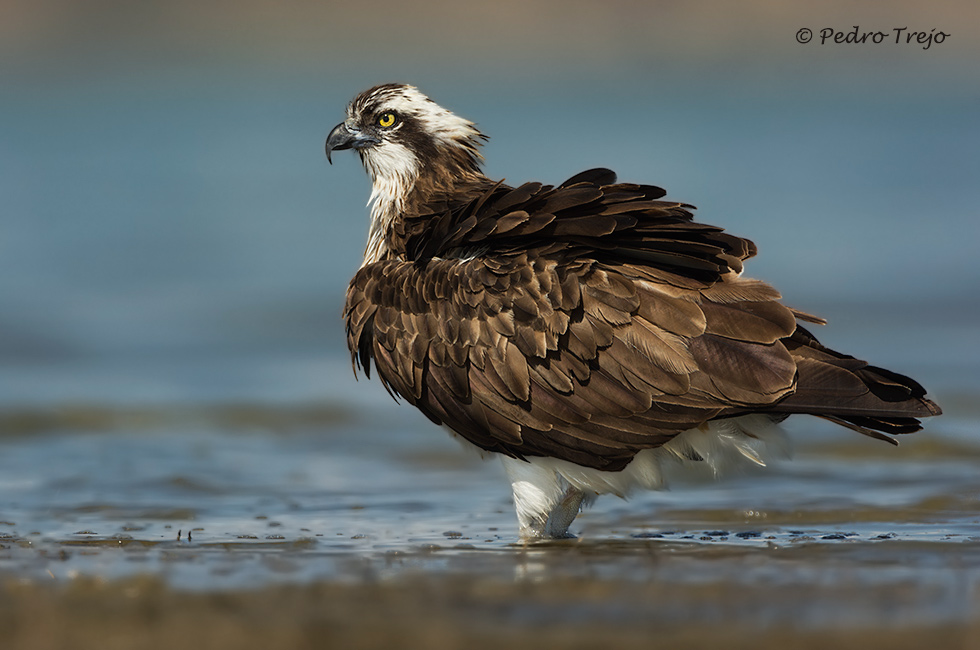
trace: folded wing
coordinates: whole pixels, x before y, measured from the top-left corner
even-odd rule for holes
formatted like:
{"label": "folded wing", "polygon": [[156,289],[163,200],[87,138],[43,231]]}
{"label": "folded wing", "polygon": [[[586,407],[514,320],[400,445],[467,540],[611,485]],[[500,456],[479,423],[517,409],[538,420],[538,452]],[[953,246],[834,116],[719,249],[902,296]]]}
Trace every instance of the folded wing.
{"label": "folded wing", "polygon": [[753,243],[692,220],[691,206],[662,200],[664,190],[650,186],[617,183],[609,170],[589,170],[554,188],[533,183],[516,188],[487,184],[431,202],[427,210],[404,220],[397,233],[404,257],[363,266],[350,285],[346,311],[349,344],[356,362],[367,371],[372,358],[385,386],[481,448],[518,457],[545,455],[608,471],[622,468],[642,449],[660,446],[681,432],[712,419],[762,411],[779,418],[791,413],[814,413],[878,438],[919,429],[916,417],[939,413],[915,381],[828,350],[797,324],[797,319],[818,320],[780,305],[778,292],[765,283],[740,277],[743,262],[756,253]]}

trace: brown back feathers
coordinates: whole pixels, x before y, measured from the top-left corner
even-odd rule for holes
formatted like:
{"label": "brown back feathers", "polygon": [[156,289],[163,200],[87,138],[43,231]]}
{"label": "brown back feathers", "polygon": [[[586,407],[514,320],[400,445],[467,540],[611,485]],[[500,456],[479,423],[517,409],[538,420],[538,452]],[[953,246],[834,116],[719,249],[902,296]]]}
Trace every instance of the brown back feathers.
{"label": "brown back feathers", "polygon": [[816,414],[875,437],[918,430],[917,417],[940,413],[915,381],[826,349],[796,321],[815,319],[780,305],[778,292],[764,282],[740,278],[743,262],[756,253],[752,242],[692,221],[692,206],[661,200],[665,192],[658,187],[616,183],[612,171],[591,169],[554,188],[531,182],[516,188],[479,180],[431,195],[397,221],[389,234],[387,258],[361,268],[350,285],[345,313],[349,345],[356,362],[368,373],[371,359],[387,388],[481,448],[518,457],[545,455],[600,469],[620,470],[642,449],[660,446],[677,434],[712,419],[754,412]]}

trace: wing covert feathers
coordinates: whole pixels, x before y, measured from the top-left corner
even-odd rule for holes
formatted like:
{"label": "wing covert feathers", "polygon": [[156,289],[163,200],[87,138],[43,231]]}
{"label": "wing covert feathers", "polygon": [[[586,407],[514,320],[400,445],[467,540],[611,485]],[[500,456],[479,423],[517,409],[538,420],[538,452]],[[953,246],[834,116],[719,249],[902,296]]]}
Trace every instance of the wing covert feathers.
{"label": "wing covert feathers", "polygon": [[714,418],[757,412],[774,414],[812,413],[875,437],[918,430],[918,417],[940,413],[915,381],[825,348],[796,321],[821,319],[783,306],[776,291],[763,282],[741,278],[742,263],[756,252],[752,242],[692,221],[691,205],[661,200],[664,190],[650,186],[617,183],[609,170],[589,170],[554,188],[531,182],[516,188],[489,182],[435,198],[394,225],[388,248],[401,253],[361,268],[349,287],[345,316],[353,362],[368,372],[371,359],[387,388],[481,448],[518,457],[545,455],[600,469],[620,470],[642,449],[660,446],[676,435]]}

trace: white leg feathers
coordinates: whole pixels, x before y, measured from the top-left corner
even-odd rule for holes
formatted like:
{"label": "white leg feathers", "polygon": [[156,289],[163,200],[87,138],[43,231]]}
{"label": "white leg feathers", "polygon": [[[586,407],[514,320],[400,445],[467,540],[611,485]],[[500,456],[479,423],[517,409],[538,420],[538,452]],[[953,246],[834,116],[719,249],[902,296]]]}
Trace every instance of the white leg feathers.
{"label": "white leg feathers", "polygon": [[746,461],[765,466],[768,458],[787,455],[787,445],[784,432],[767,416],[755,414],[740,417],[713,421],[680,434],[663,447],[641,451],[626,468],[617,472],[606,472],[551,458],[529,457],[527,461],[502,456],[503,463],[512,483],[515,506],[523,539],[572,537],[567,530],[582,507],[589,506],[599,494],[613,494],[624,498],[637,488],[660,489],[665,486],[662,468],[663,461],[704,461],[716,474],[727,466]]}
{"label": "white leg feathers", "polygon": [[502,456],[505,469],[511,479],[515,504],[522,538],[558,538],[569,537],[568,528],[579,512],[586,497],[585,492],[573,486],[560,474],[546,464],[535,462],[542,459],[533,459],[529,462]]}

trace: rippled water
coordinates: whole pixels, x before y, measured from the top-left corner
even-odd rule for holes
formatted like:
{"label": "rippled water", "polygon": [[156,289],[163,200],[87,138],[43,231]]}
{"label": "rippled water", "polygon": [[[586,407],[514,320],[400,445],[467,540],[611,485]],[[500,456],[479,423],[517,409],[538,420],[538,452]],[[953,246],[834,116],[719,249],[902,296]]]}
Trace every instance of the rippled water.
{"label": "rippled water", "polygon": [[794,460],[713,480],[700,471],[672,470],[672,491],[641,494],[627,502],[605,497],[575,522],[579,539],[526,546],[519,541],[503,469],[462,448],[444,433],[361,384],[349,402],[299,406],[94,409],[82,407],[8,413],[2,422],[0,471],[0,572],[58,582],[82,575],[115,578],[148,572],[186,589],[242,588],[269,584],[397,578],[424,572],[526,580],[567,578],[675,584],[683,591],[705,584],[749,587],[764,584],[811,589],[821,606],[728,604],[723,615],[763,622],[787,616],[801,623],[905,619],[910,613],[876,598],[856,604],[826,595],[849,583],[881,593],[903,589],[918,621],[961,620],[977,613],[980,576],[980,448],[970,429],[977,420],[977,407],[952,402],[953,417],[938,420],[896,449],[804,418],[789,427],[797,448]]}

